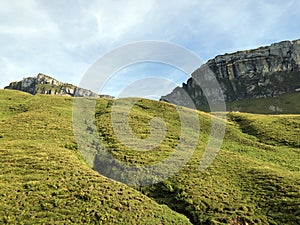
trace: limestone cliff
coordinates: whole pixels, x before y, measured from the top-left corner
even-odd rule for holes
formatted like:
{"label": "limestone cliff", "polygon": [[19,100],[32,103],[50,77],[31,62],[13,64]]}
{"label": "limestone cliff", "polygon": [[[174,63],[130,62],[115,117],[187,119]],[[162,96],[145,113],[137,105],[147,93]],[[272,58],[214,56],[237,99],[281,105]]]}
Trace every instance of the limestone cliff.
{"label": "limestone cliff", "polygon": [[215,86],[208,85],[211,75],[215,76],[223,92],[225,101],[230,102],[243,99],[263,98],[270,97],[276,97],[286,93],[290,93],[300,91],[300,39],[293,41],[285,41],[273,44],[272,45],[251,50],[241,51],[235,53],[216,56],[215,58],[210,60],[192,73],[191,78],[181,87],[175,88],[172,93],[166,96],[162,96],[160,100],[182,105],[187,106],[186,98],[182,97],[184,92],[188,94],[194,102],[196,106],[205,105],[208,99],[212,102],[217,102],[221,100],[218,90]]}
{"label": "limestone cliff", "polygon": [[27,92],[34,95],[37,94],[41,94],[58,95],[66,96],[89,97],[107,97],[111,98],[110,96],[100,95],[97,94],[89,90],[81,88],[71,84],[65,83],[60,82],[53,78],[44,74],[39,73],[36,77],[31,77],[25,78],[21,81],[17,82],[13,82],[8,86],[4,88],[7,89],[18,90],[22,91]]}

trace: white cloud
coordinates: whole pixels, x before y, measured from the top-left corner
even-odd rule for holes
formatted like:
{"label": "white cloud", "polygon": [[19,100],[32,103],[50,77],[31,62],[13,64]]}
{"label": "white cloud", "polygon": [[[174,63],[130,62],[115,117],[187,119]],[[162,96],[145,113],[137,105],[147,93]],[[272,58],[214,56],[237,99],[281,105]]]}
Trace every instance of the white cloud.
{"label": "white cloud", "polygon": [[95,17],[97,21],[99,35],[101,39],[107,42],[113,42],[122,41],[123,36],[129,33],[131,33],[134,28],[135,27],[143,24],[144,21],[147,20],[147,15],[151,10],[155,1],[98,1],[90,10]]}
{"label": "white cloud", "polygon": [[0,35],[9,35],[13,37],[16,36],[21,39],[31,38],[29,39],[40,38],[43,34],[48,36],[57,34],[58,30],[55,24],[50,21],[45,14],[42,13],[37,4],[36,1],[30,0],[25,0],[23,1],[1,1],[0,6]]}
{"label": "white cloud", "polygon": [[[43,0],[12,0],[8,1],[0,1],[0,65],[0,87],[7,85],[9,81],[22,79],[24,75],[35,75],[40,71],[54,76],[59,80],[71,82],[78,84],[83,74],[91,64],[104,54],[114,48],[129,42],[153,39],[173,42],[188,48],[196,53],[205,60],[218,54],[266,45],[276,41],[300,38],[300,1],[238,0],[199,0],[186,1],[184,0],[170,1],[147,0],[143,1],[132,0],[128,1],[84,0],[55,0],[51,1]],[[132,76],[137,79],[140,73],[136,71]],[[115,84],[116,89],[121,85]],[[144,68],[139,68],[141,73]],[[120,80],[121,84],[126,81]]]}

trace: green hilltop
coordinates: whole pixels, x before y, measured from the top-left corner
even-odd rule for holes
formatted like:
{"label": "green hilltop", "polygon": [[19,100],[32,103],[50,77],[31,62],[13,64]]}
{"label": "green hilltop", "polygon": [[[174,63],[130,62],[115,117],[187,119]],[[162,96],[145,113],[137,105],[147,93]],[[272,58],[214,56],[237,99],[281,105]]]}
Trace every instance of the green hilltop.
{"label": "green hilltop", "polygon": [[[64,96],[34,95],[12,90],[0,90],[0,203],[0,224],[181,224],[300,224],[300,115],[260,115],[235,112],[227,113],[226,132],[223,144],[218,155],[208,169],[200,172],[199,165],[210,135],[212,114],[197,111],[200,123],[200,134],[195,151],[187,164],[178,172],[164,181],[148,186],[141,187],[137,186],[130,187],[105,177],[122,176],[116,165],[102,160],[100,155],[95,156],[93,169],[86,162],[75,140],[72,121],[73,98]],[[95,123],[99,137],[103,144],[115,158],[126,163],[139,166],[152,165],[169,156],[177,146],[180,138],[180,119],[173,104],[143,99],[137,101],[129,115],[129,124],[136,138],[147,139],[150,135],[149,123],[156,115],[165,121],[166,131],[163,141],[151,151],[136,151],[122,144],[114,133],[111,122],[111,108],[115,100],[99,98],[96,105]],[[189,115],[192,110],[183,108],[185,115]],[[88,130],[90,121],[85,121]],[[139,178],[132,178],[134,183]],[[100,171],[101,175],[94,170]]]}

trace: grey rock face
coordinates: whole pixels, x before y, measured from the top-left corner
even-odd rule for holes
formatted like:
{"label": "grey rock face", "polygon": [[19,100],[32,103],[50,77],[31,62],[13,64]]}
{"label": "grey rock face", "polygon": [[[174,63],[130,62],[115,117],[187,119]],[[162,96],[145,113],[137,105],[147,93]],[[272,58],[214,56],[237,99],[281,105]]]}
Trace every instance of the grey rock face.
{"label": "grey rock face", "polygon": [[211,81],[211,76],[215,76],[224,95],[224,99],[229,102],[242,99],[272,97],[276,97],[285,93],[289,93],[298,91],[300,87],[300,40],[294,41],[285,41],[273,44],[270,46],[262,47],[252,50],[241,51],[230,54],[220,55],[210,60],[192,73],[191,78],[180,88],[173,89],[173,92],[166,96],[162,96],[161,100],[184,106],[189,105],[179,96],[183,96],[181,92],[186,92],[194,102],[196,106],[207,104],[208,100],[212,103],[222,100],[222,96],[219,89]]}
{"label": "grey rock face", "polygon": [[[13,82],[8,86],[4,88],[7,89],[18,90],[22,91],[27,92],[34,95],[37,94],[41,94],[58,95],[65,96],[88,97],[104,97],[101,95],[99,95],[89,90],[81,88],[71,84],[65,83],[60,82],[53,78],[44,74],[39,73],[36,77],[31,77],[25,78],[21,81],[17,82]],[[113,98],[110,96],[103,96],[107,98]]]}
{"label": "grey rock face", "polygon": [[36,82],[39,84],[45,84],[57,86],[64,85],[64,83],[58,81],[53,78],[46,75],[39,73],[41,74],[38,74],[36,78]]}

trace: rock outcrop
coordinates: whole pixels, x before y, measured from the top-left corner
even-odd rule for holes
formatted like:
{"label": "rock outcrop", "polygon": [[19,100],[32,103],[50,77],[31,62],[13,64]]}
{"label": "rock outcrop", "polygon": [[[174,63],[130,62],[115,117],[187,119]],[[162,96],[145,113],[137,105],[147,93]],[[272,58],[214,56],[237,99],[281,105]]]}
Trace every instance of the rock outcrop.
{"label": "rock outcrop", "polygon": [[71,84],[60,82],[53,78],[44,74],[39,73],[36,77],[31,77],[25,78],[21,81],[17,82],[13,82],[8,86],[4,88],[7,89],[18,90],[22,91],[27,92],[34,95],[37,94],[45,94],[54,95],[84,97],[101,97],[112,98],[111,96],[105,95],[99,95],[89,90],[82,88],[76,86]]}
{"label": "rock outcrop", "polygon": [[[293,41],[285,41],[273,44],[271,46],[261,47],[253,50],[241,51],[235,53],[216,56],[215,58],[210,60],[195,71],[189,80],[180,87],[175,88],[172,93],[166,96],[162,96],[161,100],[180,105],[187,106],[190,104],[183,93],[187,93],[191,98],[197,107],[203,105],[208,104],[208,100],[212,103],[217,102],[223,99],[228,102],[244,99],[276,97],[286,93],[296,92],[300,90],[300,39]],[[215,76],[224,95],[222,95],[217,87],[210,82],[212,76]]]}

